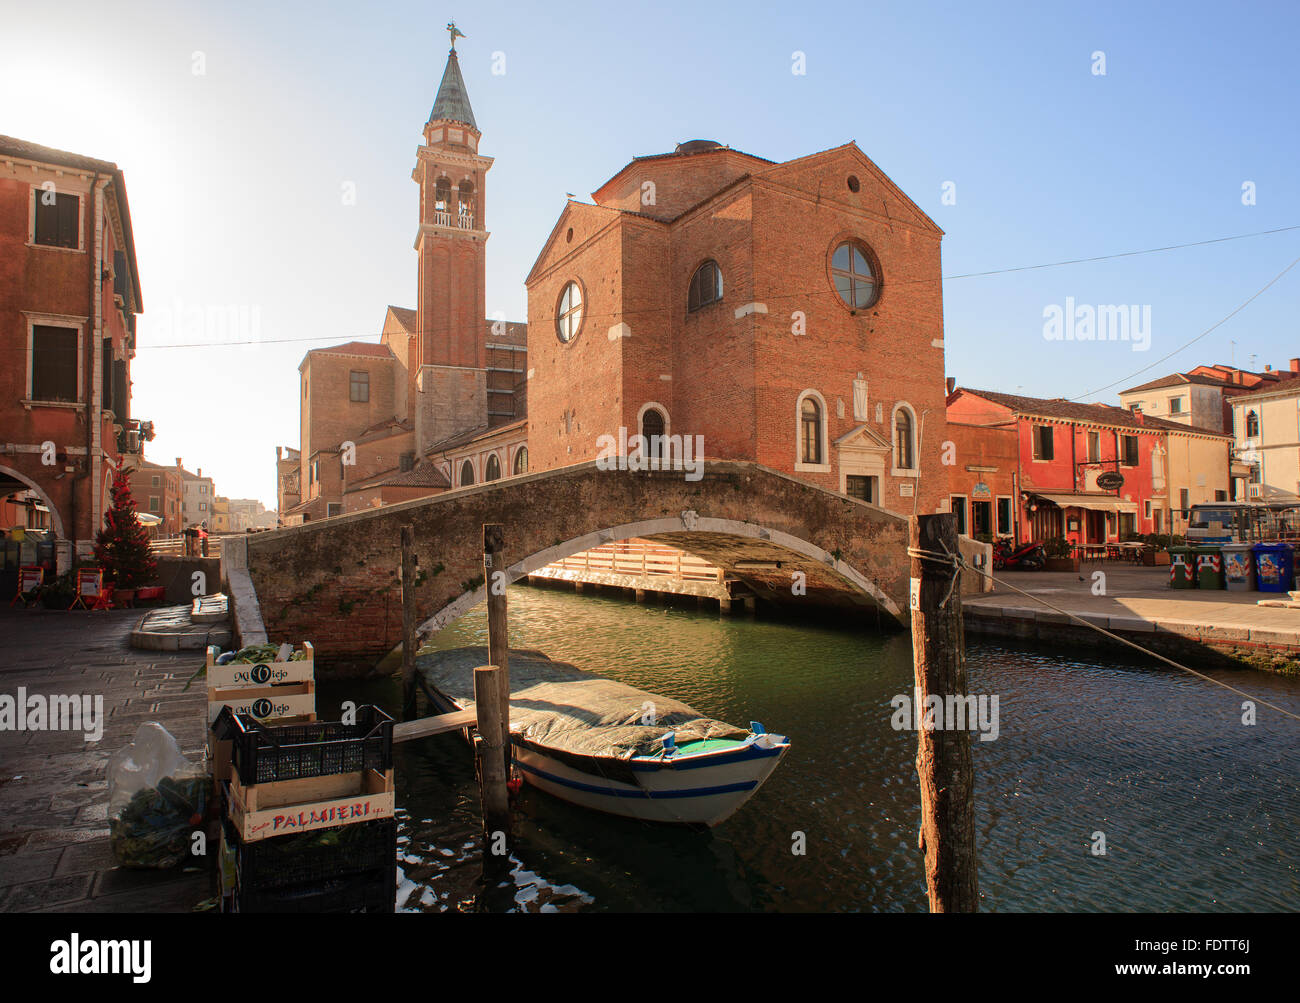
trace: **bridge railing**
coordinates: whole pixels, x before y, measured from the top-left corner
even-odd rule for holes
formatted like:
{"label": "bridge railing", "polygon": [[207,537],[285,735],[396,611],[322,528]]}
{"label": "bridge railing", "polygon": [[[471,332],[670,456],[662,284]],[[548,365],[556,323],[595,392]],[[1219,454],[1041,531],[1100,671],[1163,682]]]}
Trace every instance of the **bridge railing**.
{"label": "bridge railing", "polygon": [[606,544],[555,562],[553,566],[574,570],[632,575],[665,576],[691,580],[722,582],[725,578],[722,570],[694,556],[672,547],[650,541],[628,540]]}
{"label": "bridge railing", "polygon": [[[186,556],[186,539],[182,536],[165,539],[150,540],[149,547],[151,552],[158,555],[175,556]],[[207,557],[220,557],[222,552],[222,536],[209,536],[208,540]]]}

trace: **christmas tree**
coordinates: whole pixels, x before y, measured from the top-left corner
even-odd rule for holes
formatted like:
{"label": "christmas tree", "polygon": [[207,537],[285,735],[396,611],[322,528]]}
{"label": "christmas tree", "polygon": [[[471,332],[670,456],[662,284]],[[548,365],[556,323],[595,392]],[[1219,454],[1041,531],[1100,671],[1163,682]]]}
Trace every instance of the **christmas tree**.
{"label": "christmas tree", "polygon": [[136,506],[130,490],[128,469],[123,468],[116,473],[111,489],[112,507],[105,515],[105,527],[96,535],[95,558],[98,564],[105,569],[105,579],[119,589],[135,589],[151,582],[157,574],[156,561],[150,550],[148,533],[138,520]]}

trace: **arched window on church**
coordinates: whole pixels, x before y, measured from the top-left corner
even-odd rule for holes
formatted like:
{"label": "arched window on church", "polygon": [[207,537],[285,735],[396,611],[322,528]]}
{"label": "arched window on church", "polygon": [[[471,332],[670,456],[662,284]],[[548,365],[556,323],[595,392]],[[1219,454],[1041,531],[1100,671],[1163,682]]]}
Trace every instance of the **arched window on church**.
{"label": "arched window on church", "polygon": [[663,459],[664,437],[666,425],[664,414],[657,409],[651,407],[643,414],[641,433],[646,441],[646,455],[658,459]]}
{"label": "arched window on church", "polygon": [[818,402],[811,397],[804,397],[801,406],[801,450],[802,462],[806,464],[822,464],[822,414]]}
{"label": "arched window on church", "polygon": [[914,444],[914,425],[911,411],[901,404],[895,411],[895,436],[894,465],[897,470],[911,470],[915,467]]}
{"label": "arched window on church", "polygon": [[1257,411],[1251,410],[1246,415],[1245,423],[1246,427],[1245,433],[1246,437],[1257,437],[1260,433],[1260,425]]}
{"label": "arched window on church", "polygon": [[485,482],[490,482],[499,479],[501,475],[500,464],[497,454],[489,454],[486,464],[485,471]]}
{"label": "arched window on church", "polygon": [[467,459],[462,464],[460,476],[460,482],[461,486],[469,486],[474,484],[474,471],[471,461]]}
{"label": "arched window on church", "polygon": [[528,454],[527,447],[521,446],[515,455],[514,466],[514,475],[520,475],[528,472]]}
{"label": "arched window on church", "polygon": [[693,312],[707,305],[721,300],[723,295],[722,276],[716,261],[710,260],[703,263],[696,271],[691,281],[688,297],[688,311]]}
{"label": "arched window on church", "polygon": [[449,225],[450,221],[451,183],[447,177],[440,177],[435,184],[435,212],[440,215],[434,221],[441,225]]}
{"label": "arched window on church", "polygon": [[473,229],[475,216],[474,195],[474,183],[466,178],[460,182],[458,189],[459,201],[458,214],[460,228]]}

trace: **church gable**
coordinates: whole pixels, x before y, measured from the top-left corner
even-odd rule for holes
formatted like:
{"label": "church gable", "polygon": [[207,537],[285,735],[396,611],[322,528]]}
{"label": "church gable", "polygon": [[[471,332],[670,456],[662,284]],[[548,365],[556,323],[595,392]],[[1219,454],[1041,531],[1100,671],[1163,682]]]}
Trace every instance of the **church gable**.
{"label": "church gable", "polygon": [[835,447],[841,451],[888,452],[891,447],[890,443],[877,433],[872,430],[867,424],[861,424],[835,440]]}
{"label": "church gable", "polygon": [[807,193],[822,201],[830,201],[851,209],[857,209],[897,220],[937,234],[943,231],[899,187],[852,142],[844,146],[784,163],[762,172],[757,176],[762,180]]}
{"label": "church gable", "polygon": [[621,213],[617,210],[570,201],[544,243],[540,252],[525,280],[525,285],[531,285],[537,277],[553,264],[582,246],[602,229],[619,217]]}

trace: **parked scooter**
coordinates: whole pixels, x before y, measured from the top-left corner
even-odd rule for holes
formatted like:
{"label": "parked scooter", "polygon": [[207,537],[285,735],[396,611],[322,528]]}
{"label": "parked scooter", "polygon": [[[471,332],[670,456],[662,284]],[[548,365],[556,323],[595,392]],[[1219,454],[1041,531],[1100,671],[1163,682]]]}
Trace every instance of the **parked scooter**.
{"label": "parked scooter", "polygon": [[1003,538],[995,542],[993,549],[993,569],[998,570],[1012,569],[1036,571],[1045,567],[1045,553],[1040,543],[1023,543],[1017,548],[1013,547],[1008,539]]}

